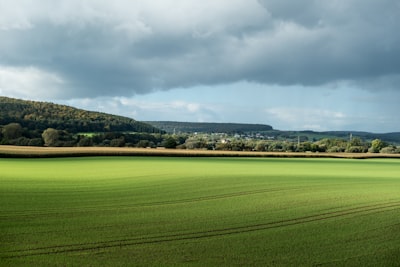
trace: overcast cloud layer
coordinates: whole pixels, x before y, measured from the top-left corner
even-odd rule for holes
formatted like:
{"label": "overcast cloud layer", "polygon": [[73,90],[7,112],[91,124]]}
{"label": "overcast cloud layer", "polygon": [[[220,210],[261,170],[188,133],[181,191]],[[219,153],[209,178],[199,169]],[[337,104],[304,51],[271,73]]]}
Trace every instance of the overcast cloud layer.
{"label": "overcast cloud layer", "polygon": [[[156,114],[151,118],[147,115],[157,111],[163,114],[161,109],[143,110],[157,103],[172,114],[169,120],[203,120],[207,107],[221,105],[205,120],[269,123],[273,121],[288,129],[295,127],[316,129],[356,127],[361,130],[382,131],[400,131],[400,122],[392,112],[400,111],[393,99],[400,100],[400,35],[398,31],[400,23],[400,2],[396,0],[335,0],[329,1],[307,0],[288,1],[276,0],[219,0],[207,1],[189,0],[137,1],[75,0],[18,0],[14,1],[0,0],[0,94],[17,97],[61,101],[87,108],[99,108],[118,99],[126,99],[116,111],[127,116],[135,109],[143,111],[135,113],[137,119],[149,119],[158,120]],[[336,95],[329,100],[345,102],[316,112],[311,103],[319,102],[330,95]],[[354,121],[351,115],[365,109],[364,115],[382,123],[382,118],[389,122],[378,127],[371,122]],[[213,89],[218,98],[234,92],[235,98],[225,105],[211,97],[204,97],[204,89],[209,94]],[[190,110],[180,109],[174,114],[170,105],[177,102],[199,107],[190,117]],[[288,112],[304,113],[304,121],[298,125],[283,115]],[[240,102],[245,94],[253,94],[256,99],[251,107]],[[373,95],[387,96],[387,103],[365,101],[366,96],[373,99]],[[297,104],[289,106],[280,98],[289,99],[294,93],[297,97]],[[237,105],[244,109],[242,113],[234,115],[229,107]],[[155,100],[157,92],[168,91],[164,100]],[[343,122],[336,125],[329,121],[339,114]],[[258,106],[258,112],[251,117],[251,109]],[[276,101],[266,101],[265,92]],[[342,92],[343,100],[336,94],[335,90]],[[349,98],[356,93],[361,99]],[[384,115],[381,108],[388,111]]]}

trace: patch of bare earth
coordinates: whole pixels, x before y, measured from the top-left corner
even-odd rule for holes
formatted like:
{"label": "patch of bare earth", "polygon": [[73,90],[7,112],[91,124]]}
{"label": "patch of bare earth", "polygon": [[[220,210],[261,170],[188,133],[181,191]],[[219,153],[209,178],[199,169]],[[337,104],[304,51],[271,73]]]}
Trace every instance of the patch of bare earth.
{"label": "patch of bare earth", "polygon": [[400,154],[363,153],[335,153],[289,152],[267,152],[245,151],[221,151],[199,150],[163,149],[165,148],[128,148],[98,147],[36,147],[14,146],[0,146],[0,157],[53,157],[106,156],[176,156],[199,157],[294,157],[331,158],[400,158]]}

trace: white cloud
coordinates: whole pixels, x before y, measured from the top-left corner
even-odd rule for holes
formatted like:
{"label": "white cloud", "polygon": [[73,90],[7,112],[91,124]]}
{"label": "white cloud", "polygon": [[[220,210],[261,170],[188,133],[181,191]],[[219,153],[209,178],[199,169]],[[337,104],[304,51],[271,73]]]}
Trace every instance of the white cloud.
{"label": "white cloud", "polygon": [[31,24],[47,20],[55,24],[76,24],[89,23],[102,21],[111,24],[124,22],[128,25],[141,27],[145,24],[159,32],[166,32],[170,34],[196,31],[225,30],[228,25],[244,27],[260,24],[268,15],[265,9],[261,7],[257,0],[220,0],[208,1],[186,0],[166,0],[160,1],[138,0],[133,1],[123,0],[110,1],[106,0],[74,0],[62,1],[42,0],[38,1],[26,0],[20,0],[16,2],[0,1],[0,26],[9,27],[15,24]]}
{"label": "white cloud", "polygon": [[289,125],[289,129],[296,129],[307,130],[311,129],[318,130],[341,129],[348,124],[347,117],[344,113],[336,111],[320,109],[315,109],[311,107],[276,107],[272,108],[268,108],[264,110],[267,115],[278,124],[275,124],[278,128],[282,125],[286,125],[286,129]]}
{"label": "white cloud", "polygon": [[33,67],[20,67],[22,68],[14,67],[0,66],[0,89],[1,94],[16,97],[36,99],[49,99],[55,96],[62,94],[62,87],[64,83],[63,79],[56,74],[47,72]]}
{"label": "white cloud", "polygon": [[202,104],[194,102],[180,101],[169,101],[163,102],[151,100],[138,100],[134,98],[120,97],[114,97],[106,98],[102,98],[93,98],[73,99],[65,101],[59,101],[59,103],[65,104],[85,109],[96,111],[105,111],[109,113],[122,115],[140,120],[168,120],[191,121],[215,121],[215,115],[218,111],[215,106],[208,104]]}
{"label": "white cloud", "polygon": [[[48,100],[64,99],[92,109],[126,115],[140,119],[152,119],[257,122],[270,124],[278,128],[306,128],[323,129],[348,127],[351,119],[363,121],[357,128],[370,124],[364,116],[387,122],[385,127],[393,129],[397,118],[400,81],[400,36],[398,32],[400,5],[396,0],[347,0],[323,1],[305,0],[291,1],[269,0],[221,0],[209,1],[187,0],[114,0],[30,0],[0,1],[0,94],[25,98]],[[165,91],[172,92],[168,99],[158,98],[154,94],[163,95]],[[374,100],[377,95],[389,96],[389,100]],[[300,114],[294,119],[291,113]],[[364,93],[371,100],[367,103]],[[202,93],[206,87],[208,94]],[[146,94],[150,98],[140,98]],[[224,88],[223,93],[216,92]],[[298,103],[298,99],[306,102]]]}
{"label": "white cloud", "polygon": [[381,80],[383,89],[387,83],[398,87],[399,79],[387,79],[399,74],[399,64],[397,59],[400,54],[397,27],[399,20],[398,9],[393,0],[385,0],[378,2],[368,1],[362,5],[356,0],[346,1],[342,0],[329,3],[307,0],[293,2],[270,0],[224,0],[206,1],[190,0],[138,1],[118,0],[59,0],[0,1],[0,49],[4,55],[0,60],[0,65],[34,67],[47,72],[56,73],[73,86],[62,93],[68,97],[128,96],[160,90],[166,90],[204,85],[230,84],[242,81],[250,81],[266,84],[315,86],[324,85],[338,81],[348,81],[360,85],[363,80]]}

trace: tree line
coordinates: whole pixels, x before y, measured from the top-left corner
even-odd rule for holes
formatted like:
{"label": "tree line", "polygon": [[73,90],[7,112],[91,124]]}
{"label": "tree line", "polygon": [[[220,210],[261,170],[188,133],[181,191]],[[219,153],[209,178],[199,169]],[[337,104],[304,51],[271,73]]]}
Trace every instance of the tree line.
{"label": "tree line", "polygon": [[30,130],[21,126],[19,123],[11,123],[4,126],[0,126],[0,145],[32,146],[70,147],[75,146],[101,146],[122,147],[126,146],[151,147],[155,147],[161,145],[164,139],[164,135],[160,133],[132,132],[112,132],[90,133],[71,133],[65,130],[60,130],[53,128],[48,128],[43,131],[37,130]]}
{"label": "tree line", "polygon": [[325,138],[315,141],[301,141],[269,140],[263,140],[237,137],[226,135],[198,134],[175,134],[155,133],[121,132],[83,133],[71,133],[65,130],[60,130],[52,128],[48,128],[43,131],[36,130],[31,131],[23,127],[18,123],[11,123],[4,126],[0,126],[0,144],[5,145],[67,147],[78,146],[82,147],[86,146],[123,147],[149,147],[153,148],[158,147],[185,149],[220,150],[235,151],[254,151],[277,152],[321,152],[344,153],[400,153],[400,147],[390,144],[379,139],[375,139],[371,141],[364,141],[358,137],[354,137],[350,140],[335,138]]}
{"label": "tree line", "polygon": [[163,121],[147,121],[147,123],[157,128],[164,130],[168,133],[224,133],[238,133],[271,131],[273,130],[272,126],[263,124],[255,124],[233,123],[220,123],[198,122],[185,122]]}
{"label": "tree line", "polygon": [[254,138],[230,137],[225,136],[217,137],[215,135],[199,134],[200,135],[193,134],[185,136],[185,137],[174,135],[169,138],[175,138],[176,147],[182,149],[196,149],[215,150],[238,151],[282,152],[319,152],[342,153],[400,153],[400,147],[391,144],[380,139],[375,139],[371,141],[365,141],[358,137],[354,137],[350,140],[338,138],[325,138],[315,141],[300,141],[300,138],[297,142],[284,140],[262,140]]}

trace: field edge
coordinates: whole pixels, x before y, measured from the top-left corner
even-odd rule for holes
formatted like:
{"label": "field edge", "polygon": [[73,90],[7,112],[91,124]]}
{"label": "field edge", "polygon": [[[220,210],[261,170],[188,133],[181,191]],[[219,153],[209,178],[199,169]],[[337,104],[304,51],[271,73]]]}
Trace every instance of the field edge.
{"label": "field edge", "polygon": [[315,152],[267,152],[245,151],[230,151],[196,150],[173,149],[155,148],[135,148],[93,147],[40,147],[18,146],[0,145],[0,158],[46,158],[69,157],[107,156],[156,156],[179,157],[284,157],[293,158],[297,157],[304,158],[347,158],[356,159],[379,158],[400,158],[400,154],[365,153],[337,153]]}

